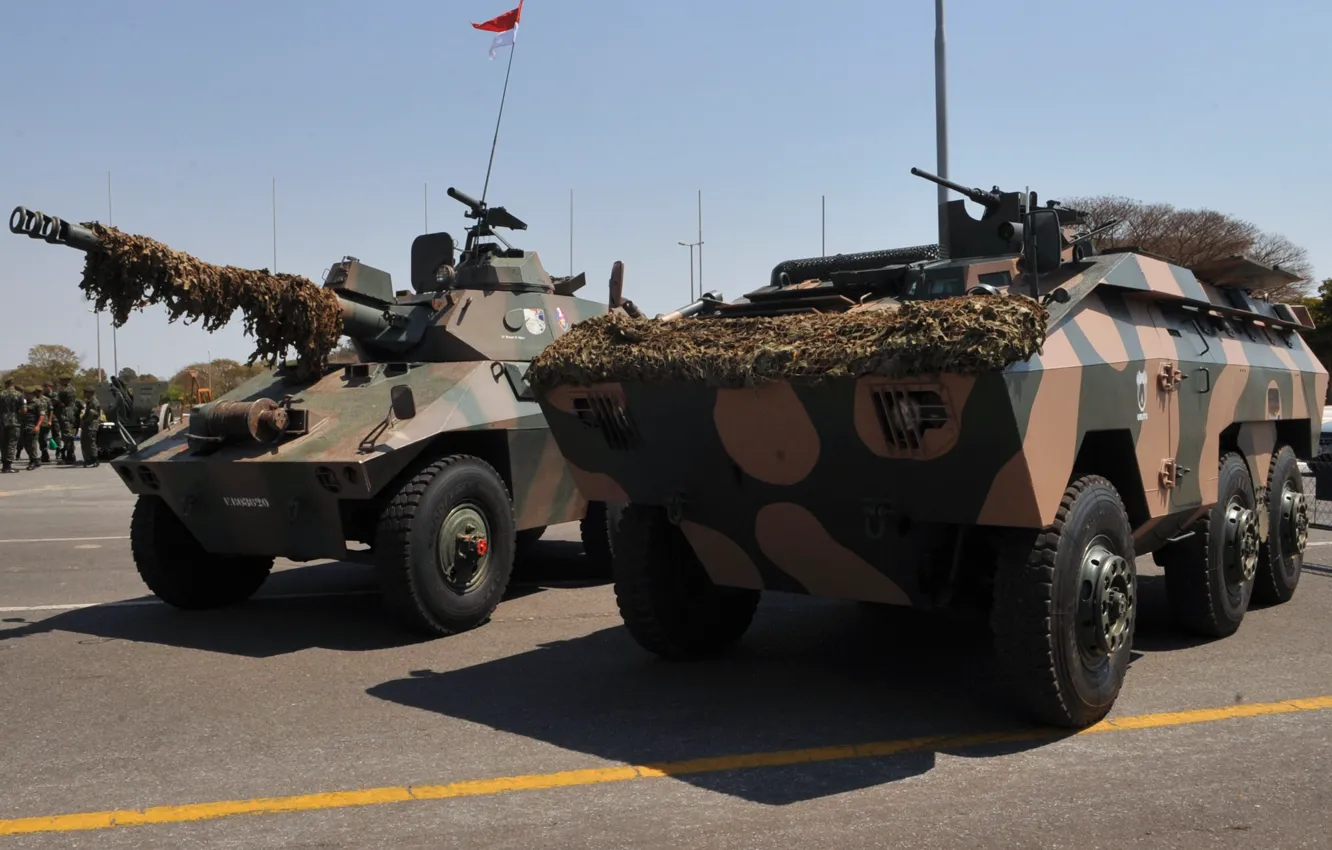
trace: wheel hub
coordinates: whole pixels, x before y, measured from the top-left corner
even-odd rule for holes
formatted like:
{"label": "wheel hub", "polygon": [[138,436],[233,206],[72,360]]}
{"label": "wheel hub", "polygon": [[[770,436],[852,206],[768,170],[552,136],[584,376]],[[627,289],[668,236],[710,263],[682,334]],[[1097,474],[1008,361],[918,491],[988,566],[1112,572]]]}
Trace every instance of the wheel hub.
{"label": "wheel hub", "polygon": [[450,511],[441,524],[437,540],[438,566],[445,581],[453,591],[461,593],[469,591],[482,582],[489,566],[489,545],[488,526],[480,511],[469,505],[461,505]]}
{"label": "wheel hub", "polygon": [[1232,582],[1247,582],[1253,579],[1258,565],[1260,544],[1257,513],[1235,500],[1228,505],[1225,522],[1225,544],[1227,573]]}
{"label": "wheel hub", "polygon": [[1306,548],[1309,524],[1306,499],[1303,493],[1293,490],[1287,482],[1283,488],[1281,509],[1283,542],[1297,554],[1302,554]]}
{"label": "wheel hub", "polygon": [[1112,655],[1122,647],[1129,637],[1136,612],[1136,588],[1130,565],[1126,559],[1112,551],[1104,544],[1094,543],[1084,556],[1081,570],[1082,582],[1079,605],[1079,641],[1085,654],[1092,657]]}

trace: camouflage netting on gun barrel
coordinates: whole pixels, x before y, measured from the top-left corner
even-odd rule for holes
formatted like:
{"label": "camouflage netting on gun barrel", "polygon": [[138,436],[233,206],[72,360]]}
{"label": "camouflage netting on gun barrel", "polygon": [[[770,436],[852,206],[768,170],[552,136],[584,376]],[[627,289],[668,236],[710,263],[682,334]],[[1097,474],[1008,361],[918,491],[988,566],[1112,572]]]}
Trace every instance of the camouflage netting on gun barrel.
{"label": "camouflage netting on gun barrel", "polygon": [[865,375],[900,377],[944,371],[973,374],[1003,368],[1038,352],[1045,339],[1048,313],[1037,301],[1023,295],[967,297],[904,303],[899,311],[875,310],[849,313],[784,315],[771,317],[698,318],[666,321],[609,314],[580,322],[534,359],[526,380],[539,391],[563,384],[584,386],[600,382],[644,382],[691,381],[726,387],[749,386],[766,379],[812,380]]}
{"label": "camouflage netting on gun barrel", "polygon": [[320,373],[342,332],[341,309],[336,295],[301,276],[210,264],[143,236],[131,235],[95,222],[83,224],[97,234],[98,246],[87,253],[81,289],[96,301],[97,310],[109,308],[117,328],[126,322],[131,311],[152,304],[165,304],[171,322],[183,316],[188,322],[199,321],[209,333],[227,324],[238,308],[243,314],[245,331],[255,338],[255,349],[248,360],[273,364],[284,358],[289,347],[296,351],[299,375],[306,377]]}

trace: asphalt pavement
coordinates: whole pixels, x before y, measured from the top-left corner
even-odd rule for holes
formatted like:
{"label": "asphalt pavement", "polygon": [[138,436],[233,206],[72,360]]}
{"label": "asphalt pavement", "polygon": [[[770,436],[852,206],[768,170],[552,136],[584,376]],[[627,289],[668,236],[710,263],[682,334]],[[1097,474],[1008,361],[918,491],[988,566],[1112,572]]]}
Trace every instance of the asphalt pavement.
{"label": "asphalt pavement", "polygon": [[610,585],[586,574],[574,524],[552,528],[489,624],[463,635],[423,641],[401,633],[381,609],[370,568],[346,563],[281,564],[255,599],[232,609],[186,614],[156,602],[137,579],[128,549],[131,498],[106,465],[90,470],[50,467],[0,480],[0,847],[414,848],[825,847],[1327,848],[1332,844],[1327,785],[1332,758],[1332,532],[1314,531],[1298,594],[1288,605],[1251,610],[1235,637],[1209,642],[1181,636],[1166,621],[1159,569],[1140,559],[1142,613],[1131,671],[1110,722],[1075,736],[1034,728],[1012,712],[982,634],[910,611],[769,594],[743,644],[716,661],[682,666],[658,661],[635,646],[620,625]]}

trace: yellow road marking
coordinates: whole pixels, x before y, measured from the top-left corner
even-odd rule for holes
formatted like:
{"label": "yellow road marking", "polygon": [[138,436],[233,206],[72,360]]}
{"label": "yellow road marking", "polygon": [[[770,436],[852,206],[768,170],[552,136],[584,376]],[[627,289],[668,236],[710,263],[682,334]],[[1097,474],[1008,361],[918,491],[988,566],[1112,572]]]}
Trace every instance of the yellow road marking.
{"label": "yellow road marking", "polygon": [[[117,827],[209,820],[238,815],[271,814],[407,802],[493,795],[510,792],[584,786],[735,770],[889,756],[925,750],[948,751],[986,745],[1062,738],[1067,733],[1049,727],[1022,730],[942,735],[847,745],[733,755],[642,765],[631,765],[462,781],[438,785],[396,786],[274,797],[150,807],[142,810],[118,810],[0,820],[0,835],[89,830]],[[1075,734],[1084,735],[1180,726],[1227,720],[1332,709],[1332,695],[1318,697],[1109,719]]]}

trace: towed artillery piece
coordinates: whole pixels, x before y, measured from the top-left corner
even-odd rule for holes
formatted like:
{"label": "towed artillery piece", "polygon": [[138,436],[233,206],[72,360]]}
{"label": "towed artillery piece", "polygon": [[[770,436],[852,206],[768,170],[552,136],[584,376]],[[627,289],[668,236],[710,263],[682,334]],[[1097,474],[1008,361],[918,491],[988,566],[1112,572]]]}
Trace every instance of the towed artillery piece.
{"label": "towed artillery piece", "polygon": [[588,321],[542,353],[527,374],[551,429],[586,498],[614,502],[610,516],[616,594],[627,630],[644,648],[669,659],[694,659],[718,652],[743,635],[765,590],[968,613],[988,620],[1003,670],[1028,713],[1047,723],[1077,728],[1094,724],[1110,712],[1127,670],[1139,610],[1136,558],[1150,553],[1161,567],[1176,626],[1214,639],[1237,631],[1251,599],[1273,604],[1290,600],[1300,579],[1309,511],[1298,461],[1315,455],[1329,376],[1300,333],[1314,326],[1304,306],[1270,302],[1254,293],[1298,276],[1239,257],[1186,267],[1135,248],[1097,249],[1088,215],[1025,193],[969,189],[914,169],[911,173],[950,187],[985,209],[977,220],[959,199],[947,204],[941,244],[780,262],[766,285],[731,303],[715,303],[679,321],[653,326],[607,318]]}
{"label": "towed artillery piece", "polygon": [[94,439],[98,461],[109,461],[124,454],[134,452],[141,442],[176,425],[176,416],[170,404],[161,401],[161,397],[168,390],[169,383],[165,381],[136,380],[127,382],[113,375],[109,380],[96,385],[95,393],[105,416]]}
{"label": "towed artillery piece", "polygon": [[[474,628],[487,620],[506,590],[515,562],[552,524],[580,521],[584,551],[593,569],[609,569],[604,505],[581,498],[523,375],[532,357],[576,322],[611,311],[639,313],[621,294],[623,265],[614,265],[608,304],[577,297],[586,275],[551,277],[535,252],[513,248],[494,228],[524,230],[528,226],[503,208],[487,206],[450,187],[472,220],[460,258],[447,231],[417,235],[411,246],[411,291],[395,291],[389,274],[349,256],[334,264],[314,294],[335,299],[341,330],[354,344],[358,362],[321,365],[312,375],[285,360],[215,400],[193,407],[187,426],[161,431],[111,463],[127,488],[138,496],[131,526],[131,545],[138,572],[153,593],[176,607],[198,609],[242,602],[260,588],[278,556],[299,562],[326,558],[367,561],[375,566],[386,604],[407,627],[432,636]],[[105,251],[93,226],[75,224],[19,207],[11,214],[10,231],[88,252]],[[157,244],[143,255],[173,253]]]}

